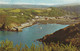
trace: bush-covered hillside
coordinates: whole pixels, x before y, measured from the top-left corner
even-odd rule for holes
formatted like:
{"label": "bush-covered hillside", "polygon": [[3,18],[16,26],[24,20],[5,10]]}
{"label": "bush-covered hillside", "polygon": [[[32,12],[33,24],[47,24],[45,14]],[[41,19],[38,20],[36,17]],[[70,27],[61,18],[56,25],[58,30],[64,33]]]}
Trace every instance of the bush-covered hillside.
{"label": "bush-covered hillside", "polygon": [[67,44],[71,42],[72,42],[73,45],[80,47],[80,23],[76,23],[78,24],[73,24],[65,28],[59,30],[51,34],[47,35],[40,39],[38,40],[44,42],[48,44],[52,42],[58,43],[56,42],[58,42],[62,43]]}
{"label": "bush-covered hillside", "polygon": [[28,47],[26,44],[25,47],[22,47],[22,44],[18,45],[18,44],[14,46],[12,41],[7,40],[5,41],[1,41],[0,43],[1,47],[0,45],[0,51],[80,51],[80,49],[78,47],[74,46],[70,43],[69,45],[60,44],[56,44],[52,43],[49,45],[44,44],[44,47],[42,44],[36,45],[32,44],[31,47]]}

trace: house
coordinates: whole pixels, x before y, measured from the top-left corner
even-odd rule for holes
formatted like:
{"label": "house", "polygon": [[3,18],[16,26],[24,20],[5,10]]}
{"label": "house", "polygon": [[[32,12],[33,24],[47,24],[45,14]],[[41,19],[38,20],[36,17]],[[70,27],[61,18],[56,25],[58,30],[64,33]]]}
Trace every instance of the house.
{"label": "house", "polygon": [[54,17],[52,17],[52,19],[57,19]]}
{"label": "house", "polygon": [[33,22],[35,22],[35,19],[32,19]]}
{"label": "house", "polygon": [[21,15],[24,15],[22,12]]}
{"label": "house", "polygon": [[47,10],[53,10],[51,8],[47,8]]}
{"label": "house", "polygon": [[38,17],[40,16],[35,16],[36,19],[40,18]]}
{"label": "house", "polygon": [[16,18],[18,17],[16,16],[10,16]]}

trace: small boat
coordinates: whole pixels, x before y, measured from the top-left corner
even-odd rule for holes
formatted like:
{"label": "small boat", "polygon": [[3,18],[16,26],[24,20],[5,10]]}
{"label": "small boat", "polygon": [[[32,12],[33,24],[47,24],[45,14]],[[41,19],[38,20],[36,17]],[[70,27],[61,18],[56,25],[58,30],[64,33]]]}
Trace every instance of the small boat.
{"label": "small boat", "polygon": [[42,27],[39,28],[42,29]]}

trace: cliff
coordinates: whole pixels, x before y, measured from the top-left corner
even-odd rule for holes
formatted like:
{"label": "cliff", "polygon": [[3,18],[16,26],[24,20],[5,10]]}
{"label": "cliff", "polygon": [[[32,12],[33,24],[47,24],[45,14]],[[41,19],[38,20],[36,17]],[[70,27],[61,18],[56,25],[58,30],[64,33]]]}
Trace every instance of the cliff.
{"label": "cliff", "polygon": [[80,36],[80,23],[76,23],[78,24],[73,24],[63,29],[57,31],[51,34],[47,35],[40,39],[38,39],[38,41],[45,42],[45,43],[49,43],[53,42],[58,43],[56,42],[64,43],[64,44],[72,42],[73,45],[79,46],[80,44],[80,40],[79,42]]}
{"label": "cliff", "polygon": [[4,22],[4,24],[0,24],[0,30],[5,31],[5,30],[10,31],[17,31],[17,29],[14,30],[13,27],[15,27],[19,26],[19,24],[13,23],[12,23],[8,25],[7,26]]}

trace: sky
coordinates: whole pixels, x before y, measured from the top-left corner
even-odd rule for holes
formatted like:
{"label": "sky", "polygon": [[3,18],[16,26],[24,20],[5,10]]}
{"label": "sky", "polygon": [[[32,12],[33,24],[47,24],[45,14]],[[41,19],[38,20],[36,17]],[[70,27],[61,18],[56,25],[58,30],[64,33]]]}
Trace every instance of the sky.
{"label": "sky", "polygon": [[65,4],[76,3],[80,3],[80,0],[0,0],[0,4],[27,4],[40,5],[60,5]]}

